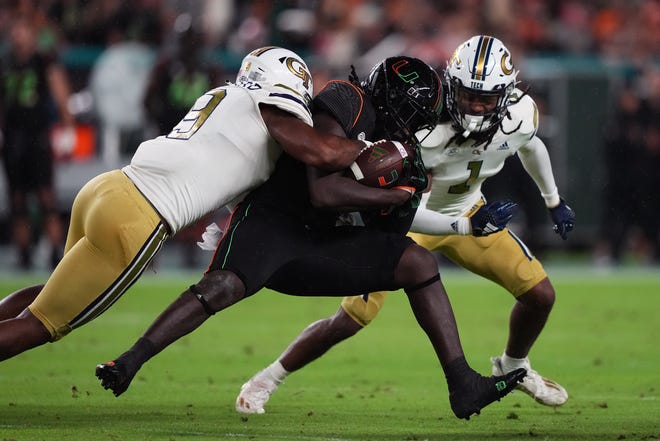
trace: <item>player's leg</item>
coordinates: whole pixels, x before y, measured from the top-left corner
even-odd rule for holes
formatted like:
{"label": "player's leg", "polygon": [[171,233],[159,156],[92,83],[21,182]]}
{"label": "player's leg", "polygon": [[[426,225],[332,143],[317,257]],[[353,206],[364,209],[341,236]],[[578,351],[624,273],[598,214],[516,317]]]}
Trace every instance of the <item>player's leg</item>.
{"label": "player's leg", "polygon": [[[264,406],[281,383],[292,373],[302,368],[313,361],[319,358],[335,345],[353,336],[362,329],[362,325],[358,324],[344,309],[344,302],[350,302],[355,298],[347,297],[334,315],[317,321],[306,327],[274,362],[251,377],[247,382],[243,384],[236,400],[235,409],[241,413],[265,413]],[[366,303],[361,296],[357,296],[360,302]]]}
{"label": "player's leg", "polygon": [[[289,374],[303,367],[323,355],[333,346],[354,335],[371,321],[377,314],[386,296],[386,292],[379,292],[364,296],[344,297],[341,308],[332,316],[313,323],[306,328],[287,348],[278,359],[252,377],[242,387],[236,401],[236,411],[243,413],[265,413],[264,406],[270,397]],[[443,239],[439,236],[416,235],[415,239],[428,249],[438,248]],[[443,341],[441,336],[438,340]]]}
{"label": "player's leg", "polygon": [[541,404],[549,406],[561,406],[568,400],[568,394],[564,387],[555,381],[543,376],[531,367],[528,355],[533,345],[544,327],[554,303],[555,291],[547,277],[523,294],[517,297],[511,312],[509,324],[509,337],[503,355],[491,358],[494,374],[501,374],[521,367],[528,370],[528,377],[517,387]]}
{"label": "player's leg", "polygon": [[[451,409],[457,417],[467,419],[473,414],[479,414],[481,409],[500,399],[512,391],[525,375],[525,369],[516,370],[502,376],[484,377],[479,374],[468,365],[463,352],[451,304],[437,271],[437,264],[433,255],[417,244],[408,247],[403,254],[395,273],[396,282],[406,291],[412,309],[418,322],[429,338],[441,364],[447,380]],[[417,275],[411,278],[412,273]]]}
{"label": "player's leg", "polygon": [[494,365],[493,374],[500,374],[522,367],[528,370],[528,375],[518,388],[533,396],[540,403],[554,406],[562,404],[568,399],[565,389],[555,382],[541,376],[530,367],[528,355],[534,343],[542,331],[554,304],[555,292],[541,264],[520,239],[507,229],[485,237],[477,238],[470,236],[441,236],[413,235],[415,240],[431,249],[440,251],[457,264],[500,285],[513,294],[516,299],[510,315],[509,326],[509,336],[503,356],[492,359]]}
{"label": "player's leg", "polygon": [[[3,298],[0,302],[0,321],[16,317],[30,304],[31,304],[45,285],[41,284],[23,288],[16,291]],[[82,216],[72,216],[70,225],[68,230],[67,243],[65,250],[69,249],[79,240],[84,236],[84,227],[83,222],[84,220]]]}
{"label": "player's leg", "polygon": [[163,311],[129,350],[110,362],[98,364],[96,368],[96,375],[101,381],[101,385],[106,389],[110,389],[117,398],[127,390],[136,374],[145,363],[180,338],[195,330],[214,314],[236,303],[245,297],[245,287],[241,280],[234,274],[228,271],[213,270],[205,274],[199,282],[183,292],[180,296]]}
{"label": "player's leg", "polygon": [[458,417],[465,418],[510,392],[525,374],[524,368],[502,377],[483,377],[470,368],[464,358],[451,306],[439,277],[437,263],[434,256],[408,238],[395,234],[384,234],[374,230],[361,229],[348,232],[336,232],[313,244],[314,252],[299,259],[292,260],[269,280],[268,286],[281,292],[300,295],[334,295],[350,292],[405,289],[418,322],[430,339],[448,379],[452,409]]}
{"label": "player's leg", "polygon": [[[94,319],[113,304],[139,276],[159,249],[167,235],[158,216],[130,182],[126,178],[124,188],[117,188],[117,177],[124,176],[121,172],[97,178],[86,185],[76,199],[71,217],[82,217],[89,226],[86,236],[80,238],[67,252],[33,302],[18,316],[0,322],[0,359],[6,359],[33,347],[62,338],[72,330]],[[136,203],[126,202],[126,193],[133,188]],[[150,219],[147,214],[150,209],[152,214]]]}
{"label": "player's leg", "polygon": [[[191,286],[163,311],[129,350],[109,362],[99,364],[96,368],[96,375],[105,389],[110,389],[116,397],[127,390],[138,371],[145,363],[178,339],[192,332],[204,323],[208,318],[234,304],[259,290],[272,270],[268,263],[276,263],[280,258],[275,254],[280,250],[285,253],[289,239],[286,235],[270,234],[269,225],[278,221],[261,216],[249,214],[249,204],[241,204],[233,213],[229,227],[218,245],[208,270],[197,284]],[[271,239],[273,243],[259,242],[265,249],[272,250],[273,259],[265,259],[250,246],[252,238],[263,237],[264,241]]]}
{"label": "player's leg", "polygon": [[16,317],[31,303],[32,303],[43,287],[45,285],[34,285],[20,289],[4,297],[0,302],[0,321]]}

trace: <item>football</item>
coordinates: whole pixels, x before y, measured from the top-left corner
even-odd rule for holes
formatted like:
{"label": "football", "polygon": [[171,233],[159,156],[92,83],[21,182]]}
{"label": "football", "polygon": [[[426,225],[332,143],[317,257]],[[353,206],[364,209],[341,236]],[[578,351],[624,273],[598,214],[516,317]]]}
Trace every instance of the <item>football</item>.
{"label": "football", "polygon": [[413,149],[410,145],[402,142],[385,140],[380,140],[365,148],[350,167],[350,171],[354,179],[363,184],[371,187],[382,188],[390,188],[396,185],[403,172],[406,163],[412,155]]}

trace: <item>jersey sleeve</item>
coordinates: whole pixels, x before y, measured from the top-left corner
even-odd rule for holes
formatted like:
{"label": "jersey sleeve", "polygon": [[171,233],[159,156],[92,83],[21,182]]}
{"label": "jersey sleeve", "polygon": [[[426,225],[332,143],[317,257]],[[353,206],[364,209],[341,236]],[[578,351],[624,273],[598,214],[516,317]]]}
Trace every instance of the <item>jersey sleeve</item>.
{"label": "jersey sleeve", "polygon": [[335,80],[329,82],[317,95],[313,101],[313,108],[315,112],[320,111],[330,114],[341,126],[349,139],[370,139],[374,130],[376,118],[373,106],[366,96],[354,85],[346,81]]}

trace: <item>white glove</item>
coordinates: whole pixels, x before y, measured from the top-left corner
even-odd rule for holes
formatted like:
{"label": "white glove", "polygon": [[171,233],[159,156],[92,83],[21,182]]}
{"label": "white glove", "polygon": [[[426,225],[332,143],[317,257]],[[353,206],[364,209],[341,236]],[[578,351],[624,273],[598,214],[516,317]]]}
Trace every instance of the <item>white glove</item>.
{"label": "white glove", "polygon": [[212,223],[206,227],[206,231],[202,235],[202,241],[196,243],[202,250],[209,251],[215,251],[219,242],[223,235],[223,231],[220,229],[216,223]]}

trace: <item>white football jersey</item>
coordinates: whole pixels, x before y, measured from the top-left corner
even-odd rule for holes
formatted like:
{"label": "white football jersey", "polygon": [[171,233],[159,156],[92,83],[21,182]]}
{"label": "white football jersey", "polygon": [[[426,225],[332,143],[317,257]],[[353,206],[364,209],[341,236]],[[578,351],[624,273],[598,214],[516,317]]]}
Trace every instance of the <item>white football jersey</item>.
{"label": "white football jersey", "polygon": [[169,134],[141,143],[131,161],[123,170],[167,222],[174,233],[221,207],[238,200],[251,190],[266,181],[271,174],[282,149],[270,137],[259,110],[259,102],[266,102],[293,113],[308,124],[312,126],[310,111],[301,105],[294,105],[292,100],[284,96],[269,96],[264,93],[256,93],[234,85],[228,85],[211,90],[199,98],[189,112]]}
{"label": "white football jersey", "polygon": [[[484,180],[498,173],[502,168],[506,159],[515,154],[534,138],[538,125],[538,110],[532,98],[525,95],[519,102],[508,107],[512,119],[505,117],[501,127],[497,131],[488,145],[474,146],[474,141],[470,139],[458,145],[455,141],[449,142],[457,133],[452,127],[451,120],[437,125],[423,141],[421,151],[424,163],[432,175],[432,183],[430,192],[426,193],[422,199],[422,203],[427,209],[451,216],[461,216],[468,212],[482,196],[481,187]],[[517,94],[522,95],[521,90],[516,90]],[[547,170],[552,179],[551,170]]]}

